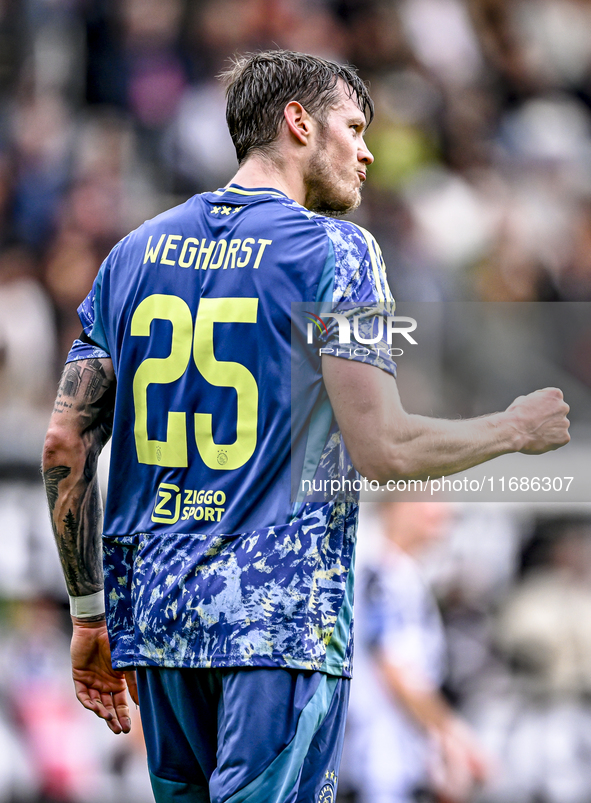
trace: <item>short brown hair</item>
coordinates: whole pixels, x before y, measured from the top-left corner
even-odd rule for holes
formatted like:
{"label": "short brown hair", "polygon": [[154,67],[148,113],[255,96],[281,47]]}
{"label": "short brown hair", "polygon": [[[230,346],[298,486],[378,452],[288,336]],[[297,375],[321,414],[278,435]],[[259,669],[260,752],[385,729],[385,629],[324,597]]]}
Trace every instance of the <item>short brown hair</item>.
{"label": "short brown hair", "polygon": [[253,149],[264,150],[277,138],[285,106],[292,101],[299,101],[310,115],[322,121],[328,109],[338,98],[338,81],[339,77],[349,87],[351,97],[355,99],[369,124],[373,117],[374,107],[367,88],[353,67],[340,65],[334,62],[306,54],[284,50],[276,50],[249,54],[234,58],[232,67],[220,75],[226,86],[227,105],[226,116],[228,127],[236,149],[238,162],[242,163]]}

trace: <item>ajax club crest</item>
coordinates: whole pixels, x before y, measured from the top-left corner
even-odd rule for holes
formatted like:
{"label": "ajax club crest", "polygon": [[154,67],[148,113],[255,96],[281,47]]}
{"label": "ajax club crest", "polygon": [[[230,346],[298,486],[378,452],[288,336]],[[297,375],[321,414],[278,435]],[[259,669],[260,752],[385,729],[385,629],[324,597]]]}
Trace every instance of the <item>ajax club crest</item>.
{"label": "ajax club crest", "polygon": [[319,794],[317,803],[334,803],[334,789],[332,783],[326,783],[321,789]]}

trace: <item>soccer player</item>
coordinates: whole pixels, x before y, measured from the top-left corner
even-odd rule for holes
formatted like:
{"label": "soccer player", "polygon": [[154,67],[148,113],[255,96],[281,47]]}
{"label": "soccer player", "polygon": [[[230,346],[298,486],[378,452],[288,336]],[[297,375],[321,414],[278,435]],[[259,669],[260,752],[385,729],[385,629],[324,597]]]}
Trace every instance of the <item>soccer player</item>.
{"label": "soccer player", "polygon": [[[68,356],[44,449],[44,473],[53,526],[71,600],[73,675],[78,699],[117,733],[130,730],[126,690],[139,699],[154,793],[158,801],[275,801],[279,803],[334,801],[351,667],[352,571],[358,500],[350,487],[328,499],[304,493],[292,500],[291,473],[299,480],[363,475],[377,480],[453,473],[509,451],[543,452],[568,442],[567,406],[556,388],[518,398],[506,411],[476,420],[440,421],[407,414],[400,405],[391,359],[318,357],[310,349],[301,382],[290,388],[291,302],[350,302],[361,305],[392,301],[379,249],[369,232],[333,217],[357,207],[371,157],[363,137],[374,110],[367,89],[352,69],[306,55],[275,50],[238,59],[227,75],[227,117],[240,168],[227,187],[202,194],[142,225],[113,248],[79,312],[84,331]],[[96,479],[96,458],[112,431],[112,454],[104,526]]]}

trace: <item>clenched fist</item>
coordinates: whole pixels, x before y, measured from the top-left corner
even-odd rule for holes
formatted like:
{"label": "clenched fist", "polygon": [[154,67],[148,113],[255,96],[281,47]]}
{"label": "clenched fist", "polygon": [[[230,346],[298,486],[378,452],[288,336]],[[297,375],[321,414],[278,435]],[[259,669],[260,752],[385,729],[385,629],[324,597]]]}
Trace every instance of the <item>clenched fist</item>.
{"label": "clenched fist", "polygon": [[545,388],[517,398],[506,410],[512,424],[515,428],[517,436],[517,451],[528,454],[540,454],[557,449],[571,441],[568,431],[570,423],[567,417],[570,408],[564,400],[561,390],[554,388]]}

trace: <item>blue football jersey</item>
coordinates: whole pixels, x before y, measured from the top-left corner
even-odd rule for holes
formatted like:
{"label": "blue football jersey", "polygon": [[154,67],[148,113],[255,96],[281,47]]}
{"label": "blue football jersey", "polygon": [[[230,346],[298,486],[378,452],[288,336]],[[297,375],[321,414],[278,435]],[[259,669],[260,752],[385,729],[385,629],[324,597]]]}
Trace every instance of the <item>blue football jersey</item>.
{"label": "blue football jersey", "polygon": [[[106,593],[114,665],[212,666],[277,665],[349,673],[353,557],[358,495],[353,490],[330,499],[300,492],[303,477],[355,477],[322,384],[319,355],[309,359],[304,388],[292,389],[292,304],[306,302],[388,303],[392,301],[379,248],[371,235],[356,225],[312,213],[276,190],[231,187],[199,195],[147,222],[123,239],[106,259],[79,313],[88,342],[75,341],[67,361],[110,356],[117,380],[111,464],[104,522]],[[394,362],[383,354],[373,362],[394,374]],[[290,415],[294,397],[299,411]]]}

